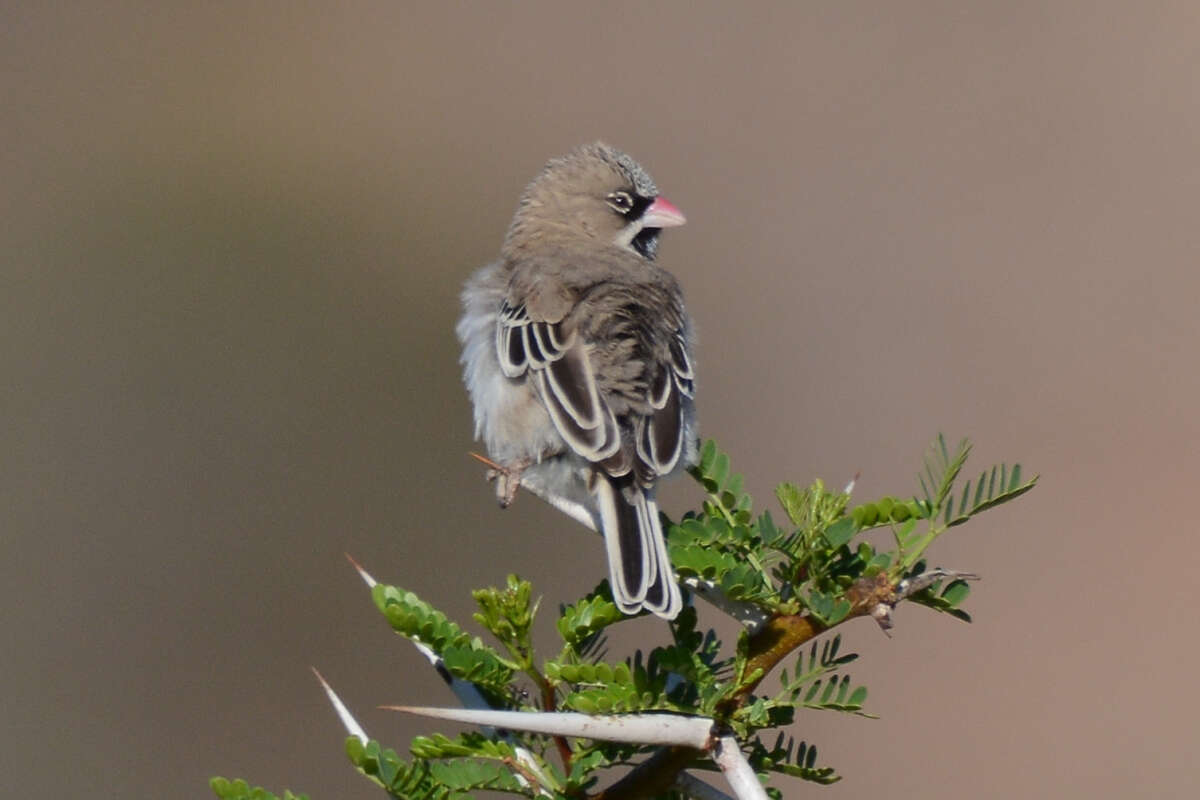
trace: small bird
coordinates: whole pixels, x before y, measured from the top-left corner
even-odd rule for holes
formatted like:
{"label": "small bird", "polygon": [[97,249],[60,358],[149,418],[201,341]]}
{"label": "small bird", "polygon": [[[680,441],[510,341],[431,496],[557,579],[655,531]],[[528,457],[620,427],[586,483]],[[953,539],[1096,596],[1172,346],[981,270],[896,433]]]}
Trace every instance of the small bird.
{"label": "small bird", "polygon": [[524,191],[502,247],[500,259],[478,270],[467,282],[462,297],[464,312],[457,325],[465,383],[473,404],[476,433],[498,468],[492,472],[500,505],[507,506],[515,496],[523,474],[538,478],[552,493],[584,506],[605,538],[613,597],[623,614],[647,611],[672,620],[682,607],[680,591],[668,557],[655,497],[657,481],[697,461],[693,328],[676,278],[655,263],[661,229],[685,224],[685,216],[662,196],[647,172],[627,154],[598,141],[549,162]]}

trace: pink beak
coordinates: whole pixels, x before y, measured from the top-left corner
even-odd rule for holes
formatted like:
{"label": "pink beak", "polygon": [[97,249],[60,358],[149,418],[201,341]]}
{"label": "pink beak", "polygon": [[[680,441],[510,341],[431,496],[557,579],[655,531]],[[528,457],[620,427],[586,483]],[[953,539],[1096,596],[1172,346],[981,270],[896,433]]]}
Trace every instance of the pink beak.
{"label": "pink beak", "polygon": [[657,197],[645,211],[642,216],[643,227],[650,228],[663,228],[680,226],[685,224],[686,218],[680,210],[663,197]]}

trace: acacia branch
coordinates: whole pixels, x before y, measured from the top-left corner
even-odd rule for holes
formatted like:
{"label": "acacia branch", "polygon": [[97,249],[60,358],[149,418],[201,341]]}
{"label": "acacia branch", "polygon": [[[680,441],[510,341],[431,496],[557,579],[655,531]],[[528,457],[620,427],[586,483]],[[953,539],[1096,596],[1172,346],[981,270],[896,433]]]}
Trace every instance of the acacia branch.
{"label": "acacia branch", "polygon": [[[743,675],[751,677],[717,707],[718,718],[726,718],[744,704],[764,678],[792,653],[822,633],[857,617],[870,616],[886,631],[891,625],[891,610],[903,599],[946,577],[975,578],[972,574],[936,569],[894,584],[886,573],[858,580],[847,589],[844,596],[851,604],[849,612],[832,627],[805,611],[798,614],[768,616],[754,604],[739,603],[728,598],[714,585],[692,579],[685,581],[696,593],[745,626],[750,634],[747,659]],[[707,753],[705,749],[679,743],[665,746],[608,788],[590,796],[588,800],[641,800],[669,791],[690,764]],[[762,791],[752,770],[739,749],[734,757],[730,752],[737,742],[730,738],[714,748],[712,754],[731,781],[738,798],[759,796]],[[582,504],[558,495],[549,487],[524,475],[520,486],[594,532],[598,532],[594,516]],[[752,787],[747,781],[746,774],[754,778]]]}
{"label": "acacia branch", "polygon": [[[737,693],[724,702],[718,710],[721,714],[730,714],[746,701],[757,686],[778,664],[796,650],[831,627],[806,614],[776,616],[769,619],[750,636],[748,657],[744,675],[759,675],[738,688]],[[673,784],[677,775],[702,753],[689,748],[669,747],[660,751],[611,787],[593,796],[590,800],[643,800],[663,792]],[[838,625],[857,617],[875,615],[874,609],[880,606],[889,608],[904,597],[883,573],[872,579],[863,579],[851,586],[845,595],[852,605],[849,613]]]}

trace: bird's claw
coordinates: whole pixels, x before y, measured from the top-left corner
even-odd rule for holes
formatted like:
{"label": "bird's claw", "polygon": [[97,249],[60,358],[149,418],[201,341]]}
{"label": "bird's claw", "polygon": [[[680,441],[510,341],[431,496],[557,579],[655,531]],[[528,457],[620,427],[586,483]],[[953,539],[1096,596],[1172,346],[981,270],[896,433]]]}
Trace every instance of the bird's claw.
{"label": "bird's claw", "polygon": [[485,474],[485,478],[490,482],[495,482],[497,499],[501,508],[507,508],[514,500],[520,488],[522,475],[525,469],[529,466],[529,462],[521,462],[512,466],[503,466],[477,453],[469,453],[472,457],[489,467]]}
{"label": "bird's claw", "polygon": [[514,500],[520,488],[523,469],[493,469],[488,471],[487,478],[496,482],[496,492],[499,505],[503,508],[507,508]]}

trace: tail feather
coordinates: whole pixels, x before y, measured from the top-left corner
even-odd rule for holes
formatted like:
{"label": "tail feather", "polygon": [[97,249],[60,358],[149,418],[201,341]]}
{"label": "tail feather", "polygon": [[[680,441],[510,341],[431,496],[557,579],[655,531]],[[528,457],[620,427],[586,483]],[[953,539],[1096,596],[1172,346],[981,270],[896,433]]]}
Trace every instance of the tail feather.
{"label": "tail feather", "polygon": [[625,614],[636,614],[644,609],[666,619],[673,619],[682,607],[682,599],[669,559],[656,503],[649,491],[629,481],[614,480],[606,476],[597,476],[593,490],[597,500],[601,527],[606,541],[612,590],[617,607]]}
{"label": "tail feather", "polygon": [[643,493],[648,518],[652,532],[649,543],[655,556],[655,567],[652,572],[653,577],[645,598],[645,607],[653,613],[666,619],[674,619],[682,608],[682,599],[677,580],[667,552],[666,543],[656,502],[653,497]]}

